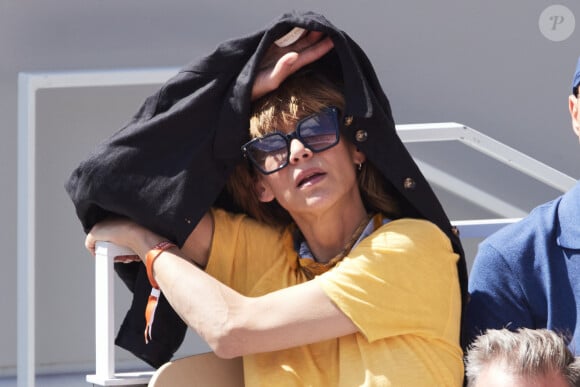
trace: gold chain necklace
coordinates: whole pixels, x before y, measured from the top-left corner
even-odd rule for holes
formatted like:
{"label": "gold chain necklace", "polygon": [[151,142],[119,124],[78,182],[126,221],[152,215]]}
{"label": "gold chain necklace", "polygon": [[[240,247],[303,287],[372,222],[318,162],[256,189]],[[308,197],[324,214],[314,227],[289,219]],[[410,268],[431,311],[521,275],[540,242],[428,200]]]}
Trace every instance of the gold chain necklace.
{"label": "gold chain necklace", "polygon": [[375,216],[375,229],[377,225],[378,216],[370,214],[362,221],[352,235],[350,239],[341,251],[326,263],[321,263],[309,258],[298,258],[300,268],[309,281],[315,277],[327,271],[333,267],[347,255],[358,240],[365,229],[370,220]]}

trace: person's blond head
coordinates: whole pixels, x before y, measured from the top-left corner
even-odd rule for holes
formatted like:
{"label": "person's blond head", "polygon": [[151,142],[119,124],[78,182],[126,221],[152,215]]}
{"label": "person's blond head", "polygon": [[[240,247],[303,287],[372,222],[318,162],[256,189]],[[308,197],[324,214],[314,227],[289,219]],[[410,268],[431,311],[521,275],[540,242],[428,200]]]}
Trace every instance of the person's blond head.
{"label": "person's blond head", "polygon": [[515,332],[505,329],[490,329],[476,339],[468,349],[466,356],[466,376],[469,387],[479,386],[478,381],[481,375],[492,366],[498,366],[506,373],[532,380],[543,378],[549,375],[561,375],[570,386],[580,386],[580,363],[567,346],[563,337],[554,331],[543,329],[533,329],[521,328]]}

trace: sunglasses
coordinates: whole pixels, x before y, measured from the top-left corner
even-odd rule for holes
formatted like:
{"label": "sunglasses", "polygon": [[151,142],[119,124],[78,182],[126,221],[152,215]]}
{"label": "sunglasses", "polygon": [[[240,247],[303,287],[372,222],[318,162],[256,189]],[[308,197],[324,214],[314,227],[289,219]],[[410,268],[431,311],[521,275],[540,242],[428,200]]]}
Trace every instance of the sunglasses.
{"label": "sunglasses", "polygon": [[290,144],[293,139],[298,139],[303,145],[314,153],[318,153],[328,149],[338,144],[339,138],[338,109],[335,107],[328,107],[317,113],[306,117],[297,122],[295,131],[289,134],[282,133],[277,131],[252,140],[242,146],[242,152],[262,174],[270,174],[278,171],[289,165],[290,149]]}

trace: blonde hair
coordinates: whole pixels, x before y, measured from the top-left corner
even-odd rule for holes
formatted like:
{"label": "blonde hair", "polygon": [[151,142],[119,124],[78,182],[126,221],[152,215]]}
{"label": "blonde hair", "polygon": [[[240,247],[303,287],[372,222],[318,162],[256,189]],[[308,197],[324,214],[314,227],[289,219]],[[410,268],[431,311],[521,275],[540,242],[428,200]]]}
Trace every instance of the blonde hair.
{"label": "blonde hair", "polygon": [[[308,71],[304,71],[289,77],[277,90],[254,102],[249,131],[251,138],[259,137],[281,128],[292,127],[302,118],[321,111],[324,107],[333,106],[338,108],[342,112],[345,106],[344,96],[338,84],[332,82],[321,74]],[[290,214],[275,201],[267,203],[261,202],[253,188],[259,173],[253,168],[249,162],[242,162],[236,168],[229,179],[227,187],[237,206],[249,215],[261,221],[274,226],[286,226],[292,222]],[[395,198],[397,194],[393,188],[386,181],[377,168],[367,161],[357,175],[358,185],[365,205],[370,212],[381,212],[392,218],[398,217],[398,211]]]}
{"label": "blonde hair", "polygon": [[545,329],[536,329],[520,328],[516,333],[507,329],[489,329],[477,338],[467,351],[466,360],[466,375],[469,387],[475,386],[478,378],[482,371],[492,363],[498,363],[505,364],[507,371],[516,375],[532,378],[545,375],[554,372],[561,374],[571,387],[580,385],[580,362],[567,347],[564,338],[556,332]]}

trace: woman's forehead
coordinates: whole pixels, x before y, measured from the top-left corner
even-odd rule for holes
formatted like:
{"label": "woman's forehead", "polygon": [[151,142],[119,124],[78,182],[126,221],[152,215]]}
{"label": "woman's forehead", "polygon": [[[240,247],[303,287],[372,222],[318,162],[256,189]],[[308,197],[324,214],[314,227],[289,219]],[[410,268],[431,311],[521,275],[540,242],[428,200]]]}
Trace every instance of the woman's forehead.
{"label": "woman's forehead", "polygon": [[285,111],[269,111],[264,113],[254,118],[256,118],[253,122],[250,129],[252,137],[257,137],[274,132],[290,133],[294,131],[298,122],[303,119],[311,115],[317,113],[310,110],[300,109],[301,110]]}

